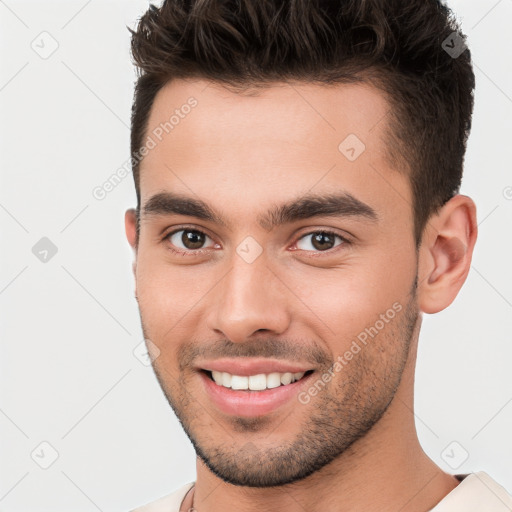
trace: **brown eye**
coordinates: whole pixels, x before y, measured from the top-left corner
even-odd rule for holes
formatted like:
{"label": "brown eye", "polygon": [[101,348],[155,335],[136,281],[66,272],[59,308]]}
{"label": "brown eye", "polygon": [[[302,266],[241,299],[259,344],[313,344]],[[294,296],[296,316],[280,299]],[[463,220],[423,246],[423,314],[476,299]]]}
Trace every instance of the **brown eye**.
{"label": "brown eye", "polygon": [[174,232],[168,235],[168,238],[171,243],[179,249],[184,249],[192,251],[198,249],[202,249],[206,241],[210,239],[206,234],[200,231],[191,229],[182,229]]}
{"label": "brown eye", "polygon": [[[319,231],[315,232],[309,233],[299,239],[297,243],[297,247],[302,250],[312,251],[320,251],[320,252],[329,250],[339,245],[343,242],[345,242],[344,238],[334,233],[325,231]],[[336,239],[340,239],[340,243],[336,243]]]}
{"label": "brown eye", "polygon": [[199,249],[203,244],[205,239],[205,235],[196,231],[190,231],[184,230],[181,239],[183,245],[189,249]]}

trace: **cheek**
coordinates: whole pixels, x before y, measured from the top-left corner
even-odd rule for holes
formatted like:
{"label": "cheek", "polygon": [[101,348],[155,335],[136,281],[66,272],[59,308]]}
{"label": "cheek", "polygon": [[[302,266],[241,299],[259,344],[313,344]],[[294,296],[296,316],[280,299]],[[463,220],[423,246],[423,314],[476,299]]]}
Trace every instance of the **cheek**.
{"label": "cheek", "polygon": [[[379,321],[377,328],[381,327],[380,315],[386,316],[386,320],[395,315],[395,310],[405,306],[409,290],[414,277],[414,266],[404,259],[391,263],[390,257],[380,254],[373,262],[352,260],[347,266],[334,269],[316,269],[311,267],[303,270],[298,274],[288,273],[286,280],[304,305],[300,314],[309,316],[316,329],[320,328],[326,338],[332,340],[333,351],[339,352],[345,350],[347,343]],[[391,316],[385,313],[391,310]]]}
{"label": "cheek", "polygon": [[140,308],[145,319],[150,325],[162,323],[172,325],[187,314],[205,295],[209,288],[208,283],[210,279],[208,270],[194,265],[171,265],[161,256],[140,254],[137,268],[137,295]]}

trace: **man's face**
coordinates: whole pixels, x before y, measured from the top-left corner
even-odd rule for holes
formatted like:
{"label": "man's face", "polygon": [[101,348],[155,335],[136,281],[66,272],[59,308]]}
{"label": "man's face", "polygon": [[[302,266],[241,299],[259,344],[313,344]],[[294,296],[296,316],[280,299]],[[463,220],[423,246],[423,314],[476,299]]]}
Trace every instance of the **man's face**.
{"label": "man's face", "polygon": [[[255,95],[238,95],[208,81],[171,81],[155,98],[147,130],[156,143],[141,164],[141,228],[136,263],[136,291],[145,336],[159,351],[153,365],[162,389],[203,461],[219,477],[236,485],[269,486],[294,482],[325,466],[371,429],[385,413],[401,380],[418,314],[415,287],[417,263],[413,234],[412,199],[408,178],[386,164],[384,141],[389,106],[380,93],[365,85],[314,86],[278,84]],[[166,192],[206,204],[211,215],[192,211],[190,202],[166,201]],[[227,385],[270,388],[262,390],[233,389],[213,382],[211,371]],[[345,201],[327,208],[328,201],[320,198],[345,194]],[[321,199],[294,207],[283,207],[313,194]],[[285,372],[305,375],[289,385]],[[161,130],[173,114],[172,129]]]}

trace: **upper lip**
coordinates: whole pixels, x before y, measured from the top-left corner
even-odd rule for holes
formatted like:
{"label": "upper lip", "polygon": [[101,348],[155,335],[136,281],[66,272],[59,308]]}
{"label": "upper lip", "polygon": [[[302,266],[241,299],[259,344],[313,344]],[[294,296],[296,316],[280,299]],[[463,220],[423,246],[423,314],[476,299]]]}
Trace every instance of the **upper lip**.
{"label": "upper lip", "polygon": [[214,360],[202,362],[196,366],[198,369],[203,370],[226,372],[233,375],[246,376],[261,374],[267,374],[276,372],[281,373],[289,373],[305,372],[313,369],[302,363],[297,363],[259,358],[222,358]]}

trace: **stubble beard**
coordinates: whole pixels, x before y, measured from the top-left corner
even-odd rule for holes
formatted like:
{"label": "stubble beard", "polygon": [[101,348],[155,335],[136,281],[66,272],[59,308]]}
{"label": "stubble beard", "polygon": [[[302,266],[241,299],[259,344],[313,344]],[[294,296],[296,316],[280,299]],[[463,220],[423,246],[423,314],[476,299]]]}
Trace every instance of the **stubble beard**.
{"label": "stubble beard", "polygon": [[[306,404],[297,403],[296,407],[310,412],[300,425],[294,437],[269,445],[270,436],[279,434],[279,424],[275,424],[275,419],[265,416],[251,418],[243,417],[233,417],[221,427],[204,409],[187,390],[186,384],[181,375],[175,383],[165,378],[167,372],[159,366],[158,359],[153,362],[154,371],[167,400],[174,411],[200,459],[219,478],[234,485],[261,488],[286,485],[303,479],[323,468],[339,457],[356,441],[365,436],[382,417],[391,403],[399,385],[405,367],[419,314],[416,302],[416,281],[405,309],[398,315],[334,377],[331,382]],[[380,342],[380,351],[371,345]],[[240,443],[240,433],[248,439]],[[230,428],[238,435],[229,436]],[[385,336],[384,342],[376,339],[380,336]],[[316,377],[320,379],[324,372],[320,371]],[[325,368],[325,373],[332,365],[332,361]]]}

